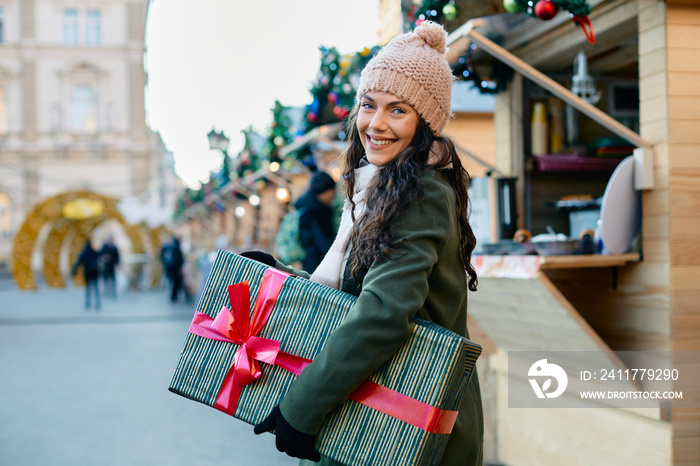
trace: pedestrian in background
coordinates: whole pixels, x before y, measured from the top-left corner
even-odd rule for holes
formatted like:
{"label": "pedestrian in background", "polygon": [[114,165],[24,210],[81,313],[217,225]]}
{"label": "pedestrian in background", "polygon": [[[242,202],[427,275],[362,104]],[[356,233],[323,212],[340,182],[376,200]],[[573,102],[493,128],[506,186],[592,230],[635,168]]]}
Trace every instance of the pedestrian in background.
{"label": "pedestrian in background", "polygon": [[166,242],[162,244],[160,251],[160,258],[163,269],[167,282],[167,288],[170,289],[173,281],[170,272],[170,267],[172,260],[172,240]]}
{"label": "pedestrian in background", "polygon": [[180,291],[184,291],[187,299],[187,292],[184,288],[184,278],[183,274],[184,256],[180,245],[180,241],[178,237],[174,236],[168,249],[169,251],[169,257],[167,261],[166,270],[172,284],[171,295],[170,300],[175,303],[178,299]]}
{"label": "pedestrian in background", "polygon": [[88,311],[94,298],[95,310],[99,310],[101,306],[99,288],[98,284],[99,278],[99,259],[98,244],[95,238],[89,238],[86,242],[84,246],[72,268],[71,273],[74,277],[78,272],[78,268],[82,266],[86,289],[85,298],[85,307]]}
{"label": "pedestrian in background", "polygon": [[103,287],[105,296],[115,299],[117,295],[116,288],[116,269],[120,262],[119,250],[114,243],[114,238],[110,236],[100,250],[100,257],[102,264]]}
{"label": "pedestrian in background", "polygon": [[306,193],[296,201],[295,208],[301,212],[299,220],[299,239],[306,253],[303,263],[303,269],[312,273],[320,263],[332,244],[335,237],[335,230],[333,210],[331,206],[336,194],[336,183],[330,175],[322,171],[315,171],[311,177],[309,187]]}
{"label": "pedestrian in background", "polygon": [[[328,414],[348,399],[353,390],[390,359],[413,332],[415,316],[428,320],[467,338],[467,293],[476,290],[477,278],[471,259],[476,240],[468,221],[468,173],[463,168],[452,141],[441,134],[451,114],[452,72],[444,55],[447,34],[441,25],[426,20],[415,31],[396,37],[367,63],[361,74],[356,101],[348,123],[348,145],[343,155],[346,204],[336,241],[310,279],[358,296],[357,300],[342,323],[333,331],[316,357],[293,382],[285,396],[264,421],[255,426],[255,434],[275,430],[277,449],[292,456],[328,465],[339,464],[321,456],[315,448],[316,438]],[[473,372],[440,465],[473,466],[482,465],[483,418],[478,376]],[[308,273],[294,270],[256,250],[253,258],[308,278]]]}

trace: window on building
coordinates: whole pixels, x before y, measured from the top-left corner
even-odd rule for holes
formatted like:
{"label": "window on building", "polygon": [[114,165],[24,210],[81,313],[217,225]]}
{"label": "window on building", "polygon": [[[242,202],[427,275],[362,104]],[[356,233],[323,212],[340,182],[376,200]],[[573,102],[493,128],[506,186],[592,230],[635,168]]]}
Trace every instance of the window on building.
{"label": "window on building", "polygon": [[92,134],[97,132],[97,101],[95,93],[91,85],[82,84],[75,87],[73,91],[72,102],[72,127],[73,131],[83,133],[88,133]]}
{"label": "window on building", "polygon": [[7,93],[5,88],[0,87],[0,136],[8,134],[8,126],[7,121],[8,117],[7,102]]}
{"label": "window on building", "polygon": [[71,9],[66,9],[63,13],[63,44],[69,46],[78,45],[78,17],[77,10]]}
{"label": "window on building", "polygon": [[9,197],[5,192],[0,192],[0,237],[7,237],[11,236],[11,219],[12,221],[11,212],[11,206]]}
{"label": "window on building", "polygon": [[86,13],[86,44],[94,46],[100,45],[101,41],[100,15],[100,11],[96,10],[88,10]]}

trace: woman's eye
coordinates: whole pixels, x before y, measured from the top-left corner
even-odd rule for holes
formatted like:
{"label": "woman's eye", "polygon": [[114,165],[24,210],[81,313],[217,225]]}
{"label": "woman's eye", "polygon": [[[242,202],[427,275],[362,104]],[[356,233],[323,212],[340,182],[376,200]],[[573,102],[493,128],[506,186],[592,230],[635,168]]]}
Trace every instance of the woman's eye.
{"label": "woman's eye", "polygon": [[373,106],[369,103],[365,103],[367,102],[363,103],[362,103],[361,107],[365,109],[373,109]]}
{"label": "woman's eye", "polygon": [[395,108],[394,107],[393,112],[397,114],[402,114],[407,113],[401,108]]}

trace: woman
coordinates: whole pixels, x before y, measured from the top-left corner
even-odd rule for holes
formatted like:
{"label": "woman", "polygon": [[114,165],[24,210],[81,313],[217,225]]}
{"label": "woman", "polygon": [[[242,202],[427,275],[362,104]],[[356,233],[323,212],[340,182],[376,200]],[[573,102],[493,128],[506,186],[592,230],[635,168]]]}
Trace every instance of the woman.
{"label": "woman", "polygon": [[[476,242],[468,221],[468,175],[462,166],[451,141],[440,135],[450,115],[452,75],[444,55],[446,36],[444,29],[435,23],[425,22],[414,32],[397,37],[371,60],[361,74],[356,106],[350,117],[348,147],[344,155],[346,166],[343,174],[348,199],[336,240],[311,279],[356,295],[358,299],[344,321],[328,339],[323,349],[292,385],[286,396],[267,418],[254,428],[257,434],[275,428],[277,448],[292,456],[328,464],[338,464],[320,456],[314,448],[316,437],[327,414],[346,400],[350,393],[368,376],[389,360],[411,333],[415,316],[433,322],[467,337],[467,290],[476,291],[476,274],[469,261]],[[476,465],[482,463],[483,421],[478,378],[474,373],[441,463],[445,465]],[[286,267],[268,256],[253,252],[246,255],[281,268]]]}

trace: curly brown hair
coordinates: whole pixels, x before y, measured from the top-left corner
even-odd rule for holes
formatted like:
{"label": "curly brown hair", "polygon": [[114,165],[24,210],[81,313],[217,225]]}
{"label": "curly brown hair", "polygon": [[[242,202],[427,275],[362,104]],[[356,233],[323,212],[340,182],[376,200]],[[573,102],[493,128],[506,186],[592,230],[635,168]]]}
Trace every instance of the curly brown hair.
{"label": "curly brown hair", "polygon": [[[356,104],[347,120],[347,138],[348,146],[341,157],[344,162],[343,177],[347,197],[352,205],[353,230],[351,236],[352,252],[349,265],[353,279],[361,284],[366,272],[376,260],[390,260],[397,252],[397,244],[392,241],[392,230],[396,222],[412,205],[422,202],[426,197],[422,175],[429,169],[440,170],[448,179],[456,194],[460,232],[460,240],[463,265],[469,277],[468,288],[476,292],[478,282],[476,272],[471,263],[472,252],[476,245],[476,239],[468,220],[469,212],[468,187],[471,178],[462,165],[452,141],[447,137],[434,135],[422,117],[412,141],[400,154],[381,168],[367,189],[364,212],[356,222],[352,200],[355,184],[355,169],[359,168],[365,153],[356,124],[359,108]],[[435,161],[429,161],[431,149],[440,157]]]}

